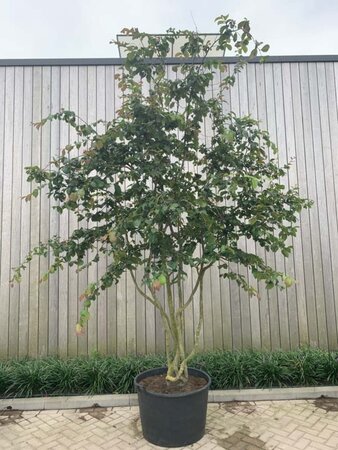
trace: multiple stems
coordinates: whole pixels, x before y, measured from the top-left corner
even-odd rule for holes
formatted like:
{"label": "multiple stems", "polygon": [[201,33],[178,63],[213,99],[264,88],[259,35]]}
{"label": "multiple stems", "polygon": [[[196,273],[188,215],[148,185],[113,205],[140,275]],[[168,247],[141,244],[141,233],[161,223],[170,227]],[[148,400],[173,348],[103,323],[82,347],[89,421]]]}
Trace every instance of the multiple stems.
{"label": "multiple stems", "polygon": [[[179,383],[185,383],[188,379],[188,363],[197,350],[203,322],[203,282],[204,274],[209,266],[197,268],[197,279],[187,300],[185,302],[182,283],[182,275],[183,271],[180,267],[176,283],[170,283],[169,275],[165,286],[168,310],[165,310],[158,297],[155,289],[150,289],[151,296],[145,293],[136,280],[135,274],[131,271],[131,275],[137,290],[142,296],[159,310],[163,325],[165,334],[165,345],[167,361],[167,374],[166,378],[168,382]],[[199,318],[197,326],[195,330],[192,350],[187,354],[185,344],[184,315],[186,310],[193,300],[194,296],[199,288]],[[177,289],[178,304],[175,306],[175,296],[173,292],[173,287],[177,283]]]}

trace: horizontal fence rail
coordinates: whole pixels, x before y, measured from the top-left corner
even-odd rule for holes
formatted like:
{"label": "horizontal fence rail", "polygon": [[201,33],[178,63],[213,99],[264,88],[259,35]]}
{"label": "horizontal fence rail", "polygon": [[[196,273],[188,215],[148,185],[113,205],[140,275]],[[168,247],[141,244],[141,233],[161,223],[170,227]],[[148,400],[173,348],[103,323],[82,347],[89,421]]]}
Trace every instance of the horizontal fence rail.
{"label": "horizontal fence rail", "polygon": [[[78,275],[72,267],[59,272],[43,283],[38,283],[48,266],[48,259],[33,259],[20,284],[10,288],[11,268],[17,266],[31,247],[57,233],[66,238],[77,223],[71,212],[60,216],[51,208],[54,202],[43,195],[27,203],[20,198],[32,190],[23,169],[30,164],[45,167],[75,135],[65,124],[51,123],[39,130],[33,129],[32,123],[62,108],[73,110],[87,122],[112,119],[121,102],[115,78],[122,60],[42,60],[32,61],[4,60],[0,62],[0,357],[59,355],[63,357],[90,354],[95,351],[105,354],[152,353],[164,351],[164,336],[159,315],[150,304],[138,295],[129,276],[123,275],[118,285],[107,289],[93,305],[86,335],[78,337],[74,333],[80,307],[79,297],[89,282],[95,280],[104,270],[105,260]],[[338,291],[338,117],[338,56],[317,56],[313,57],[272,57],[264,64],[254,61],[243,70],[233,88],[228,92],[224,108],[242,115],[250,114],[261,121],[261,128],[268,129],[279,148],[279,163],[294,159],[289,175],[284,181],[288,185],[299,185],[300,195],[314,199],[314,207],[301,213],[299,224],[300,232],[291,242],[295,252],[288,258],[267,253],[248,240],[242,244],[297,280],[294,286],[285,291],[267,290],[260,286],[260,299],[248,297],[235,283],[220,279],[217,267],[208,271],[205,283],[205,320],[201,340],[201,349],[224,348],[290,349],[305,345],[337,349]],[[197,305],[193,301],[186,318],[186,343],[190,348],[197,323]],[[197,276],[190,270],[185,286],[187,294]],[[213,95],[224,74],[220,73],[208,95]],[[177,61],[168,61],[168,77],[177,76],[172,67]],[[205,141],[211,137],[210,125],[205,123]],[[225,59],[230,71],[234,61]],[[164,295],[161,301],[166,305]]]}

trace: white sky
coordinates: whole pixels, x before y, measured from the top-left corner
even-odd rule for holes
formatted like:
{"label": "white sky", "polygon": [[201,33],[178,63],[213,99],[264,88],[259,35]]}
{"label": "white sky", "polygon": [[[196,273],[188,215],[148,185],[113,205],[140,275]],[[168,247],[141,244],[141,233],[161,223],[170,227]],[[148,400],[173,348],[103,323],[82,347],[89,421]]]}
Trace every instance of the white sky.
{"label": "white sky", "polygon": [[214,20],[217,15],[229,13],[232,18],[239,19],[246,17],[250,20],[253,34],[257,40],[270,44],[270,55],[321,54],[338,54],[338,0],[118,0],[0,0],[0,59],[23,58],[70,58],[117,57],[118,53],[116,48],[108,43],[124,27],[137,27],[142,31],[153,33],[163,33],[168,27],[196,29],[201,32],[217,32]]}

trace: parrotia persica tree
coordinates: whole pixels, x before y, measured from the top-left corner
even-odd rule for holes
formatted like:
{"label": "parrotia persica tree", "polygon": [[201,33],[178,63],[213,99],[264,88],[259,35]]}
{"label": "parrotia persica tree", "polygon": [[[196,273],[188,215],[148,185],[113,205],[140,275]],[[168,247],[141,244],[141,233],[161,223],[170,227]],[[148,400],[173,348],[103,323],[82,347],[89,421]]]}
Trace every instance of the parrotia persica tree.
{"label": "parrotia persica tree", "polygon": [[[43,280],[66,265],[76,265],[79,271],[107,256],[109,262],[102,277],[90,284],[82,295],[83,306],[76,329],[80,334],[89,316],[89,308],[101,291],[118,282],[123,273],[129,272],[139,294],[157,308],[161,316],[165,332],[168,370],[167,381],[175,382],[187,380],[187,363],[196,350],[203,321],[203,281],[206,271],[216,263],[221,276],[235,281],[251,295],[258,295],[246,278],[230,268],[238,264],[250,269],[255,279],[265,281],[267,288],[290,286],[293,280],[265,263],[262,258],[239,247],[239,240],[244,237],[252,240],[267,251],[289,255],[291,248],[287,243],[289,236],[295,236],[297,215],[303,207],[310,207],[310,201],[300,198],[296,188],[286,189],[280,181],[290,166],[279,167],[275,147],[266,131],[261,131],[256,121],[249,117],[237,117],[233,112],[225,113],[223,93],[234,84],[237,74],[245,64],[243,54],[252,57],[268,50],[268,46],[254,40],[247,19],[237,23],[226,15],[216,18],[220,34],[211,43],[195,32],[169,29],[166,35],[157,37],[131,29],[122,30],[129,39],[119,44],[126,52],[126,59],[120,75],[116,75],[121,92],[122,104],[114,119],[105,124],[105,131],[99,135],[96,124],[82,123],[74,112],[63,110],[35,124],[37,128],[52,120],[64,121],[76,130],[79,140],[66,146],[60,157],[55,158],[46,170],[35,166],[26,168],[29,181],[35,182],[35,189],[26,198],[36,197],[45,186],[49,196],[58,201],[57,212],[72,211],[77,217],[80,226],[65,240],[56,236],[32,249],[23,264],[15,270],[13,279],[20,281],[22,271],[34,255],[53,255],[53,262]],[[184,344],[184,314],[197,294],[199,298],[199,320],[195,330],[193,350],[188,354]],[[236,52],[238,61],[231,74],[222,60],[209,57],[213,49]],[[182,45],[173,69],[177,76],[168,78],[165,59],[175,41],[185,39]],[[182,284],[186,276],[186,267],[196,271],[195,283],[189,296],[184,298]],[[205,142],[204,121],[211,123],[209,144]],[[163,307],[158,297],[160,290],[165,290],[167,308]],[[143,268],[143,279],[139,284],[134,273],[137,267]],[[215,88],[215,73],[223,72],[220,84]],[[217,92],[212,99],[205,94],[212,89]],[[95,256],[88,261],[88,254]]]}

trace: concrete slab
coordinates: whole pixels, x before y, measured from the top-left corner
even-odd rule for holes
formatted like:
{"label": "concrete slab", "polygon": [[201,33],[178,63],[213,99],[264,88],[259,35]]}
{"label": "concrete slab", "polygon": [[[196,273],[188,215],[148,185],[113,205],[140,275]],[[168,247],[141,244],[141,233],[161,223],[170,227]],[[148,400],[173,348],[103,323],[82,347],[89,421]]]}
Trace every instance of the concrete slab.
{"label": "concrete slab", "polygon": [[[134,406],[138,405],[137,394],[108,394],[106,395],[80,396],[58,397],[50,397],[14,399],[0,399],[0,409],[36,410],[89,408],[94,406],[107,407],[113,407]],[[338,387],[334,386],[325,386],[321,387],[280,388],[264,389],[224,390],[215,390],[209,392],[209,403],[214,403],[236,401],[291,400],[312,399],[323,397],[338,398]]]}

